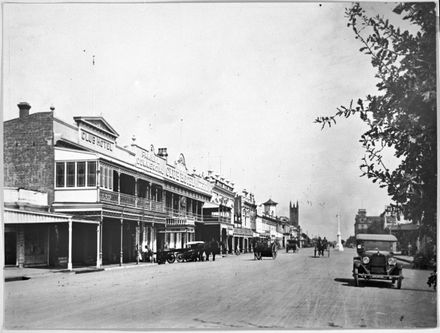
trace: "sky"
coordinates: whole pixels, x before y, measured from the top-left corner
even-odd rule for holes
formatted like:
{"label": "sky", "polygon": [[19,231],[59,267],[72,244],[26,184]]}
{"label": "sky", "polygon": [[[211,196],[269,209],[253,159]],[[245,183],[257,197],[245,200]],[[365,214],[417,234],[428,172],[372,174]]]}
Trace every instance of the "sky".
{"label": "sky", "polygon": [[[379,215],[390,201],[385,190],[363,177],[359,168],[364,153],[359,140],[366,127],[359,119],[340,119],[336,126],[323,130],[314,121],[315,117],[334,114],[338,106],[347,105],[353,99],[376,93],[374,71],[367,56],[358,52],[361,46],[348,26],[343,10],[351,3],[235,3],[27,4],[3,4],[3,121],[18,117],[17,103],[25,101],[31,104],[31,112],[44,112],[54,105],[56,117],[72,124],[74,116],[103,116],[119,134],[119,146],[130,144],[133,134],[141,147],[168,147],[169,161],[175,161],[182,152],[188,167],[200,173],[212,170],[233,182],[239,191],[244,188],[254,193],[259,205],[270,198],[278,203],[277,215],[288,216],[289,203],[298,201],[301,227],[311,236],[318,235],[336,240],[338,213],[343,240],[354,234],[354,218],[359,208],[367,209],[367,215]],[[392,17],[389,3],[367,3],[368,11]]]}

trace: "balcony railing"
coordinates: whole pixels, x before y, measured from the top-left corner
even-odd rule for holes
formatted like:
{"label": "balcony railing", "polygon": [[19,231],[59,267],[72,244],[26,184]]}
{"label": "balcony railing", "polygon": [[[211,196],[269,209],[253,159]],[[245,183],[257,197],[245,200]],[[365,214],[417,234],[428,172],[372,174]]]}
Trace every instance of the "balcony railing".
{"label": "balcony railing", "polygon": [[101,189],[100,192],[100,201],[128,206],[135,207],[140,209],[144,209],[148,211],[160,212],[164,212],[164,206],[162,202],[151,200],[144,198],[137,197],[132,195]]}
{"label": "balcony railing", "polygon": [[228,223],[232,223],[231,218],[229,217],[215,216],[213,217],[203,217],[203,221],[208,223],[211,222],[211,223],[216,222]]}
{"label": "balcony railing", "polygon": [[179,210],[173,209],[169,207],[165,207],[165,212],[170,216],[178,218],[185,218],[192,219],[196,221],[200,221],[200,223],[203,219],[201,214],[198,214],[184,210]]}

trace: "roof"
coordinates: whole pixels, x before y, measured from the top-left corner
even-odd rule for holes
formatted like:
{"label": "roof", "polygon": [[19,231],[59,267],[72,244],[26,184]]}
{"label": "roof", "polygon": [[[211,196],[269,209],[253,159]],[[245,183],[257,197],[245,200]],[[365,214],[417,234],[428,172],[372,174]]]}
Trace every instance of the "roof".
{"label": "roof", "polygon": [[419,226],[415,224],[411,223],[407,223],[409,224],[401,224],[393,225],[389,228],[393,231],[400,231],[398,230],[407,231],[415,231],[419,229]]}
{"label": "roof", "polygon": [[115,138],[117,138],[119,135],[109,123],[101,116],[75,116],[74,118],[73,116],[75,123],[81,122],[85,123],[97,130],[104,132],[111,136]]}
{"label": "roof", "polygon": [[82,223],[99,224],[99,222],[97,221],[72,218],[72,216],[63,214],[55,213],[22,210],[18,209],[4,208],[4,224],[26,224],[49,223],[60,223],[75,222]]}
{"label": "roof", "polygon": [[394,235],[384,234],[358,234],[356,237],[357,240],[367,240],[386,241],[397,241],[397,239]]}
{"label": "roof", "polygon": [[279,203],[272,201],[274,200],[270,199],[264,203],[262,204],[266,206],[267,205],[276,205]]}

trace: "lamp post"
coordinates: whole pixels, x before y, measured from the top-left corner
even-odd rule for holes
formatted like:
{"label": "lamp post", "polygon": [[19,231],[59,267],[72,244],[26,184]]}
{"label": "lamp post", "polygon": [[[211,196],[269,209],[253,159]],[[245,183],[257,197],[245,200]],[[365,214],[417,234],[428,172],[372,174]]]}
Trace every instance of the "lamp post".
{"label": "lamp post", "polygon": [[340,252],[344,251],[344,250],[341,239],[340,224],[340,218],[339,213],[336,215],[337,219],[338,227],[337,236],[337,240],[336,249]]}

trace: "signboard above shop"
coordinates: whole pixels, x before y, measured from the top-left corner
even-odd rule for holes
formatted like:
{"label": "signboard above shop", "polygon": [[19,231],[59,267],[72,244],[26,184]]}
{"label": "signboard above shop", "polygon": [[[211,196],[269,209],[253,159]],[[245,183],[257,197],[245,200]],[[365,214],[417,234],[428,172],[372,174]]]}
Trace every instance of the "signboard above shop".
{"label": "signboard above shop", "polygon": [[114,151],[116,139],[119,135],[105,120],[103,117],[73,117],[78,126],[78,142],[83,145],[88,147],[96,151],[111,155]]}
{"label": "signboard above shop", "polygon": [[210,194],[211,190],[211,186],[209,182],[188,172],[186,167],[184,155],[180,154],[178,161],[176,161],[174,166],[167,163],[166,159],[157,156],[152,145],[150,150],[142,148],[134,144],[131,147],[135,154],[135,166],[146,171],[152,172],[157,175],[161,176],[165,179],[188,187],[195,190]]}

